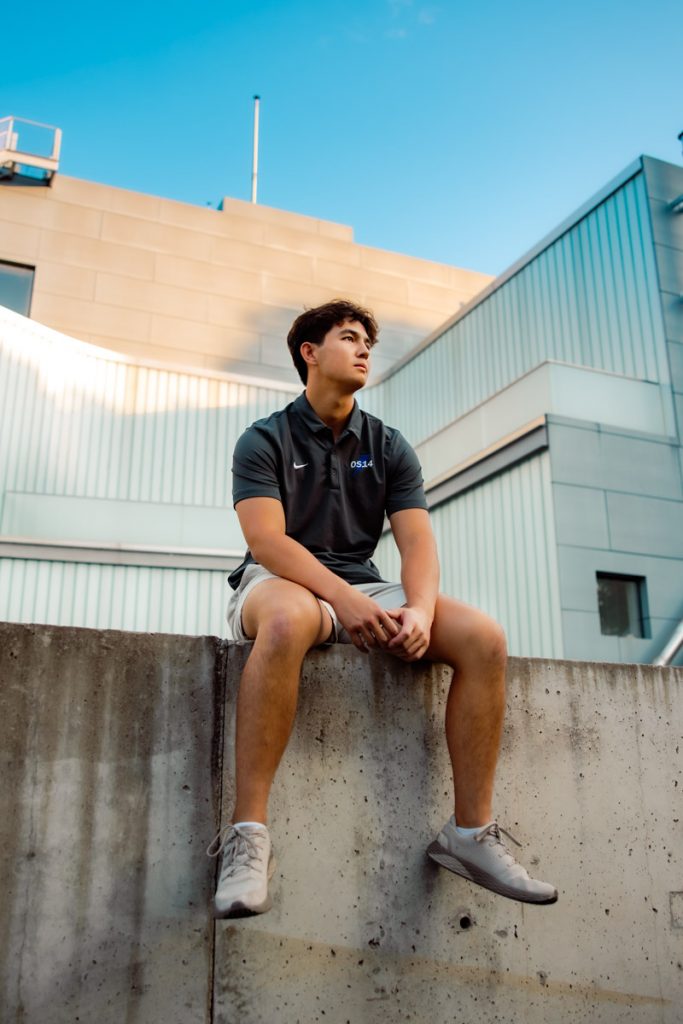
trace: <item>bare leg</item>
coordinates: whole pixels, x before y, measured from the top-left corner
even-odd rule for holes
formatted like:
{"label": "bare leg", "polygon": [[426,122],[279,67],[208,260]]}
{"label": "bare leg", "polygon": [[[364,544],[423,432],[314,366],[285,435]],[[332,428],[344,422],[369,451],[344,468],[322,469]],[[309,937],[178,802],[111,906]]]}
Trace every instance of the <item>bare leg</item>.
{"label": "bare leg", "polygon": [[332,626],[330,616],[312,593],[297,584],[284,580],[267,580],[256,586],[246,599],[242,614],[242,620],[246,634],[256,639],[242,676],[237,704],[236,747],[236,798],[233,821],[256,821],[266,824],[268,798],[275,773],[289,738],[295,715],[301,666],[307,650],[328,638]]}
{"label": "bare leg", "polygon": [[429,660],[447,663],[454,671],[446,708],[446,735],[453,772],[456,822],[463,827],[474,827],[488,823],[493,819],[492,802],[494,781],[505,708],[506,643],[502,628],[485,614],[459,601],[440,595],[437,602],[430,643],[426,656]]}

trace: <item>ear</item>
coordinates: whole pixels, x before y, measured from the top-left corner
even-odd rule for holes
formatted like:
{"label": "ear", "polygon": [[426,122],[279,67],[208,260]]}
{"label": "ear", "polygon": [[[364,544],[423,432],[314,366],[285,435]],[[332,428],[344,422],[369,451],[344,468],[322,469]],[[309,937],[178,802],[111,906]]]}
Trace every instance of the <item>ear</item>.
{"label": "ear", "polygon": [[306,341],[300,345],[300,354],[308,366],[312,366],[317,365],[317,350],[319,346]]}

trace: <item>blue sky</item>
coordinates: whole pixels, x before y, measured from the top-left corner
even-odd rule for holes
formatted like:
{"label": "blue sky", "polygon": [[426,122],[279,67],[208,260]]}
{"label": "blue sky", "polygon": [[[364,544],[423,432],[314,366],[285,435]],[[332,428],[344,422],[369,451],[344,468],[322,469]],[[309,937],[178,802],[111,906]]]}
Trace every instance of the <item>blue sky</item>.
{"label": "blue sky", "polygon": [[516,3],[430,3],[419,0],[208,2],[196,6],[171,0],[162,5],[122,0],[110,6],[38,0],[27,8],[2,11],[3,58],[0,67],[0,112],[58,125],[64,130],[62,173],[203,205],[216,205],[223,195],[250,198],[252,94],[262,95],[259,200],[266,204],[352,225],[358,242],[493,273],[503,270],[642,152],[680,164],[682,151],[676,136],[683,128],[683,64],[680,53],[680,3],[669,0],[590,0],[561,5],[525,0]]}

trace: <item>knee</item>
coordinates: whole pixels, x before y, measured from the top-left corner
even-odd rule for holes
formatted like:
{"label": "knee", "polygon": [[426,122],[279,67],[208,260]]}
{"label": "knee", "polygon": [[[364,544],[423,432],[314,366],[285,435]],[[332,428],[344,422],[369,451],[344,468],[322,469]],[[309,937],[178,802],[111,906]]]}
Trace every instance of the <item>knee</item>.
{"label": "knee", "polygon": [[256,639],[261,643],[278,650],[302,648],[307,649],[318,634],[320,616],[318,602],[312,595],[308,595],[308,600],[302,595],[284,605],[274,607],[261,618]]}
{"label": "knee", "polygon": [[472,629],[470,652],[477,660],[480,666],[484,666],[494,669],[504,669],[507,662],[507,645],[505,633],[500,624],[485,614],[481,614],[473,624]]}

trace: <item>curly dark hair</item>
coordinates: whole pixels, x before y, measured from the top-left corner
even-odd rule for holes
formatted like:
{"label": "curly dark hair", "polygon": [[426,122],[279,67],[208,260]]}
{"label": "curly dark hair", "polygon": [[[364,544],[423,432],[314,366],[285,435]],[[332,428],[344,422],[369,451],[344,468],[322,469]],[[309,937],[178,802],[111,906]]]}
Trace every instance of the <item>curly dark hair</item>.
{"label": "curly dark hair", "polygon": [[359,321],[366,330],[371,348],[376,343],[379,327],[372,313],[368,310],[348,300],[336,299],[317,307],[307,310],[296,318],[288,334],[287,342],[294,364],[304,385],[307,383],[308,367],[300,352],[301,345],[305,342],[320,346],[330,329],[349,320]]}

